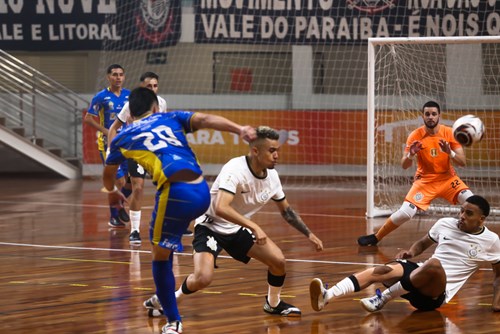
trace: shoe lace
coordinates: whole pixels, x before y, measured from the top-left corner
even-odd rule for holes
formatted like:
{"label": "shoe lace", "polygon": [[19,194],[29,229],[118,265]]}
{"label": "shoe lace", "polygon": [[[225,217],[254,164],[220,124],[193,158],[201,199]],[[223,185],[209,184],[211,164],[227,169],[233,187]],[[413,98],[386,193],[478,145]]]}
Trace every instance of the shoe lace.
{"label": "shoe lace", "polygon": [[373,296],[370,300],[371,303],[374,304],[375,307],[380,308],[383,304],[382,292],[377,288],[375,291],[375,296]]}

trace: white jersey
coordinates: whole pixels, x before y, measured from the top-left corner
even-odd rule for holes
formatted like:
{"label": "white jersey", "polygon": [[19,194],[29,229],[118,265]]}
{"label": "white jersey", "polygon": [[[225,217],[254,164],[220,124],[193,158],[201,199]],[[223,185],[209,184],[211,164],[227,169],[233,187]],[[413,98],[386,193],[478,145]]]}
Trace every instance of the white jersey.
{"label": "white jersey", "polygon": [[[221,171],[214,182],[211,188],[211,203],[206,215],[201,216],[196,220],[196,224],[202,224],[217,233],[226,235],[236,233],[241,227],[241,225],[235,224],[215,215],[215,199],[219,189],[235,194],[231,205],[236,211],[247,218],[249,218],[263,207],[270,200],[285,200],[285,195],[277,171],[273,169],[268,169],[266,177],[259,177],[253,174],[248,164],[246,155],[232,159],[223,166]],[[207,215],[210,218],[208,223],[205,219]]]}
{"label": "white jersey", "polygon": [[437,221],[429,231],[429,237],[438,244],[432,257],[440,260],[446,274],[447,283],[446,288],[446,303],[448,303],[463,285],[466,281],[479,267],[482,263],[486,262],[493,264],[500,262],[500,241],[498,235],[490,230],[486,227],[478,234],[470,234],[462,231],[457,227],[458,220],[454,218],[442,218]]}
{"label": "white jersey", "polygon": [[[128,100],[121,110],[117,117],[121,122],[125,124],[129,120],[130,116],[130,112],[129,103]],[[159,105],[159,112],[163,112],[161,113],[167,112],[167,104],[166,100],[159,96],[157,96]]]}

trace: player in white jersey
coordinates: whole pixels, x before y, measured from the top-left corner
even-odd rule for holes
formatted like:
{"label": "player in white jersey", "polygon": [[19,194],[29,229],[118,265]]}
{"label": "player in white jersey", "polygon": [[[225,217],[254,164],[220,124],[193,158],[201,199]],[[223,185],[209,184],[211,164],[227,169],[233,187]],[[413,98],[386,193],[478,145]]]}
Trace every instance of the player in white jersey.
{"label": "player in white jersey", "polygon": [[[224,165],[218,177],[215,181],[211,189],[211,195],[214,200],[220,189],[231,193],[235,195],[231,203],[231,207],[241,215],[248,219],[259,210],[271,199],[275,201],[280,201],[285,199],[285,197],[278,174],[275,169],[268,169],[266,177],[257,177],[249,167],[248,156],[242,156],[232,159]],[[205,216],[200,217],[196,222],[196,225],[200,224],[217,233],[224,235],[236,234],[242,226],[220,216],[216,212],[217,210],[215,201],[211,201],[210,207]]]}
{"label": "player in white jersey", "polygon": [[[301,310],[281,300],[280,295],[285,279],[285,258],[281,250],[251,218],[258,211],[272,199],[283,217],[288,223],[306,236],[317,251],[321,251],[323,247],[322,241],[313,234],[295,211],[289,205],[282,188],[278,174],[274,168],[277,162],[279,146],[279,134],[276,130],[262,126],[256,129],[257,139],[250,144],[250,151],[248,155],[235,158],[225,164],[211,187],[211,204],[205,215],[196,220],[193,247],[194,272],[187,277],[176,293],[178,299],[184,295],[193,293],[208,286],[213,279],[215,259],[223,249],[236,260],[247,264],[252,257],[268,266],[268,291],[264,307],[264,312],[284,316],[300,316]],[[158,309],[155,296],[144,302],[144,306],[150,310],[149,314],[153,315],[152,309]]]}
{"label": "player in white jersey", "polygon": [[[313,279],[310,285],[311,304],[314,310],[319,311],[334,298],[362,290],[374,283],[382,283],[388,288],[382,292],[377,289],[375,296],[361,299],[361,304],[367,311],[372,312],[380,310],[388,301],[400,296],[408,300],[413,307],[425,311],[433,310],[450,301],[471,275],[478,270],[481,263],[486,262],[492,264],[494,275],[493,311],[500,311],[500,241],[498,235],[484,226],[484,222],[490,211],[489,203],[482,196],[474,195],[467,198],[462,205],[459,218],[443,218],[438,220],[424,237],[413,244],[409,250],[400,251],[396,257],[396,261],[359,272],[344,279],[329,289],[325,289],[321,280],[317,278]],[[419,255],[433,244],[437,245],[432,257],[423,263],[416,263],[406,260]]]}
{"label": "player in white jersey", "polygon": [[[123,124],[127,124],[131,122],[129,103],[127,102],[117,116],[118,122],[118,130]],[[158,88],[158,80],[153,77],[146,77],[140,86],[148,88],[152,90],[157,94]],[[162,97],[157,95],[159,108],[158,112],[162,113],[167,112],[167,101]],[[144,74],[150,74],[156,76],[153,72],[147,72]]]}

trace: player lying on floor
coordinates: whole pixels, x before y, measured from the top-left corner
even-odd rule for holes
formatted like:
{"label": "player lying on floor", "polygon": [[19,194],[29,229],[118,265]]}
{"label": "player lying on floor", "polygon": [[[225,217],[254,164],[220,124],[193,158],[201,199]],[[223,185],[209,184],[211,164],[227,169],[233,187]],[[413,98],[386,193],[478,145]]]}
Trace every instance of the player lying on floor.
{"label": "player lying on floor", "polygon": [[[498,235],[484,226],[484,222],[490,211],[489,203],[481,196],[474,195],[466,199],[462,205],[459,218],[442,218],[435,223],[426,235],[412,245],[409,250],[404,250],[398,253],[395,261],[382,266],[367,269],[345,278],[329,289],[324,289],[322,281],[318,278],[313,279],[310,284],[310,293],[311,305],[314,310],[319,311],[335,298],[360,291],[375,283],[382,283],[388,288],[382,292],[377,289],[376,295],[372,297],[361,299],[361,304],[368,312],[374,312],[382,309],[387,302],[399,296],[406,299],[417,309],[426,311],[433,310],[450,301],[471,275],[478,270],[481,262],[489,262],[493,268],[494,278],[493,311],[500,311],[500,243]],[[434,244],[438,244],[431,258],[420,264],[406,260],[415,257]]]}

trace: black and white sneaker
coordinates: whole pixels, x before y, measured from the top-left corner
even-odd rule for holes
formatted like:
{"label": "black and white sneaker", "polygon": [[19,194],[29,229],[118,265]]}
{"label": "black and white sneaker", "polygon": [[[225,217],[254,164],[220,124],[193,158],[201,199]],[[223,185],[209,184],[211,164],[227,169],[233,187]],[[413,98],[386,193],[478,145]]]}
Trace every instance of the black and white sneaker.
{"label": "black and white sneaker", "polygon": [[120,220],[113,217],[112,216],[107,224],[113,228],[124,228],[126,225],[120,221]]}
{"label": "black and white sneaker", "polygon": [[132,231],[129,237],[129,243],[135,245],[139,245],[141,244],[141,240],[139,231],[135,230],[133,231]]}
{"label": "black and white sneaker", "polygon": [[267,300],[266,296],[266,301],[263,308],[265,312],[276,315],[287,316],[291,317],[296,316],[301,316],[301,312],[300,309],[290,304],[286,303],[282,300],[280,302],[276,307],[271,307]]}
{"label": "black and white sneaker", "polygon": [[148,316],[151,317],[158,317],[164,315],[163,310],[158,298],[156,294],[151,297],[145,301],[144,300],[143,305],[148,311]]}
{"label": "black and white sneaker", "polygon": [[121,207],[118,211],[118,217],[121,222],[126,223],[130,222],[130,218],[128,213],[127,212],[125,208]]}
{"label": "black and white sneaker", "polygon": [[179,334],[183,332],[183,329],[181,321],[175,321],[173,322],[167,322],[167,323],[162,329],[162,334]]}

